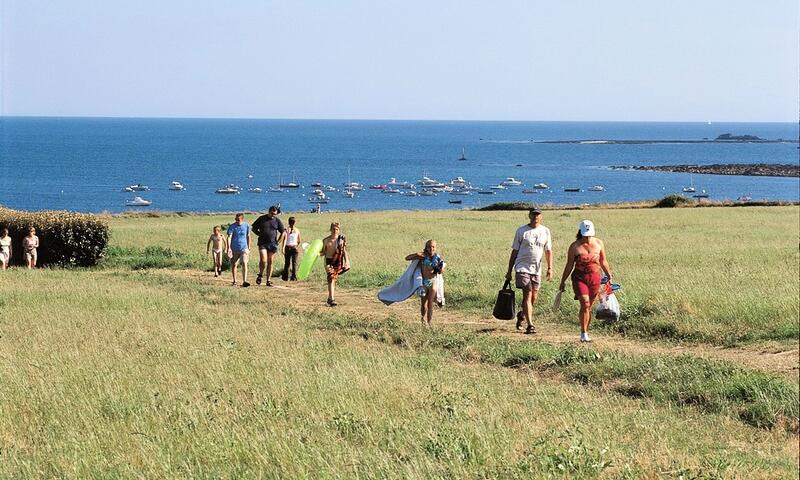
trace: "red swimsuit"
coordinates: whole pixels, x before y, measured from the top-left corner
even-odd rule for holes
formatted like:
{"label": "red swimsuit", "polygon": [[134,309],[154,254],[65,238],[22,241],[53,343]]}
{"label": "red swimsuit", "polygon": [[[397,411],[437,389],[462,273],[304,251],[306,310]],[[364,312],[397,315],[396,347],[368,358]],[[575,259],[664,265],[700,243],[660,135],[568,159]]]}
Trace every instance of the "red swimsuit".
{"label": "red swimsuit", "polygon": [[599,292],[601,285],[601,273],[602,271],[599,260],[599,254],[575,254],[575,266],[571,276],[576,300],[581,296],[586,295],[593,300]]}

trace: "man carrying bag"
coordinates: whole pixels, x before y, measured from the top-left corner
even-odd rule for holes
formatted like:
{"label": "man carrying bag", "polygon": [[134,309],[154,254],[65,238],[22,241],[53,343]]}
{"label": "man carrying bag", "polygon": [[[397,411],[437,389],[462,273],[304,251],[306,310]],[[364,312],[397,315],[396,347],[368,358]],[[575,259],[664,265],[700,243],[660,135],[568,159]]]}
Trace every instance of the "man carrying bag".
{"label": "man carrying bag", "polygon": [[532,320],[533,306],[538,296],[539,288],[541,284],[541,275],[542,257],[547,261],[546,280],[552,280],[552,244],[550,230],[541,224],[542,214],[541,209],[533,208],[529,210],[530,222],[517,229],[512,245],[506,277],[506,286],[510,283],[512,276],[512,268],[515,273],[515,286],[523,291],[522,306],[522,311],[518,313],[516,326],[517,330],[521,330],[523,322],[527,324],[525,334],[534,334],[535,330]]}

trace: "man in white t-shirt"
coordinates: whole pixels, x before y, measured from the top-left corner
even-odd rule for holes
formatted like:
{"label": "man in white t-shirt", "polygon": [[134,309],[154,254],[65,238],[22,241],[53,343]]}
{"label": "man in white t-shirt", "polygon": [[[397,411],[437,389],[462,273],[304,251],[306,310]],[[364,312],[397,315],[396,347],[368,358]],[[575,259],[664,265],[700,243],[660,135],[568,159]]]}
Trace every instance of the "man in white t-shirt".
{"label": "man in white t-shirt", "polygon": [[537,298],[541,282],[542,258],[544,257],[547,263],[546,278],[549,282],[552,278],[552,268],[553,264],[551,235],[549,229],[541,224],[542,214],[541,210],[533,207],[529,212],[530,223],[517,229],[512,245],[512,251],[509,259],[506,280],[511,281],[512,267],[515,273],[515,286],[523,291],[522,310],[517,316],[516,329],[521,330],[523,321],[527,323],[526,334],[534,334],[535,330],[532,321],[533,305]]}

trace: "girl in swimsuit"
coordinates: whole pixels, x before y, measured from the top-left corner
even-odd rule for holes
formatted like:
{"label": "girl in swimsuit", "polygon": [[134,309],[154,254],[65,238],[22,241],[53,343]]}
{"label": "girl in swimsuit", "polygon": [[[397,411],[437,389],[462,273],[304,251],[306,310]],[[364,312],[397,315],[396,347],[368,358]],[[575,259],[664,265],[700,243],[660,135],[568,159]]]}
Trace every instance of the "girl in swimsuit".
{"label": "girl in swimsuit", "polygon": [[426,242],[425,247],[423,251],[410,254],[405,257],[406,261],[416,260],[420,260],[423,280],[423,287],[421,295],[421,323],[426,326],[431,326],[433,308],[437,294],[434,281],[435,277],[443,272],[445,266],[443,261],[437,253],[437,245],[435,240],[431,239]]}
{"label": "girl in swimsuit", "polygon": [[587,219],[580,223],[575,242],[570,245],[567,255],[567,262],[563,272],[559,290],[563,292],[565,288],[566,279],[571,276],[575,299],[580,301],[580,308],[579,319],[581,327],[580,342],[589,342],[588,329],[591,322],[591,308],[601,288],[601,272],[605,272],[608,284],[612,283],[612,276],[605,252],[604,243],[595,237],[595,231],[593,223]]}
{"label": "girl in swimsuit", "polygon": [[214,276],[216,277],[222,274],[222,252],[227,250],[226,240],[221,234],[220,226],[213,226],[212,234],[209,238],[207,244],[207,256],[211,252],[214,265]]}

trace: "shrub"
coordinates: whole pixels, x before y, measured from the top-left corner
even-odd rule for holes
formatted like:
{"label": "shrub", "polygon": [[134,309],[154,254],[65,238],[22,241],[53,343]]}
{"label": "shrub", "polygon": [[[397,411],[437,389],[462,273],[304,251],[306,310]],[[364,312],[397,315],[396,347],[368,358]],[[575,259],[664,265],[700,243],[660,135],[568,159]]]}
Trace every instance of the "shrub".
{"label": "shrub", "polygon": [[0,208],[0,229],[7,228],[12,239],[13,256],[12,263],[23,264],[22,239],[26,236],[30,227],[34,227],[40,240],[40,247],[38,251],[38,264],[45,265],[76,266],[86,267],[96,265],[105,254],[109,238],[109,226],[105,221],[93,215],[62,211],[26,212]]}
{"label": "shrub", "polygon": [[528,210],[535,207],[534,203],[522,202],[499,202],[475,209],[481,211],[501,211],[524,210]]}
{"label": "shrub", "polygon": [[681,206],[686,205],[691,203],[691,201],[685,197],[677,194],[672,194],[665,197],[658,201],[655,205],[656,208],[672,208]]}

